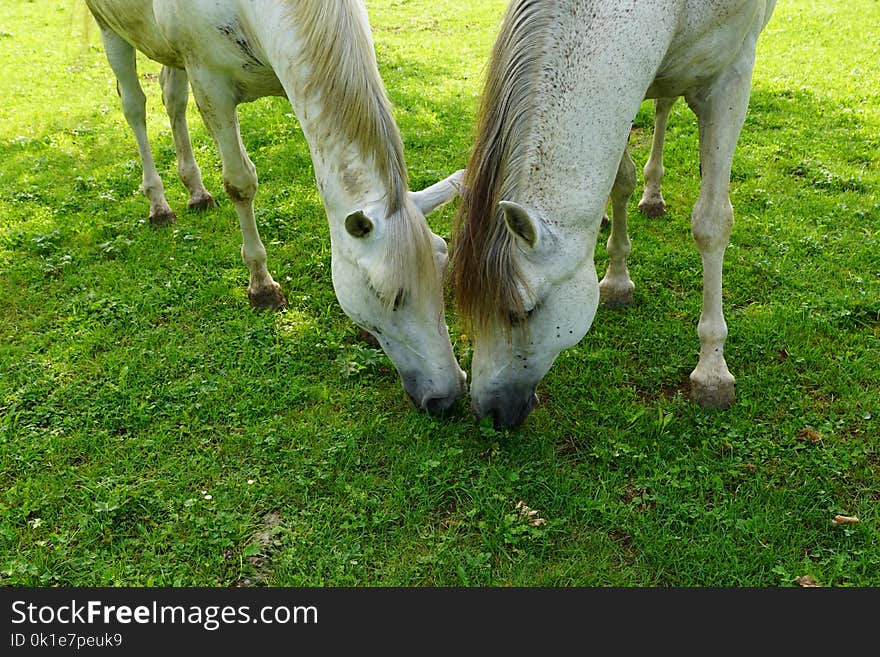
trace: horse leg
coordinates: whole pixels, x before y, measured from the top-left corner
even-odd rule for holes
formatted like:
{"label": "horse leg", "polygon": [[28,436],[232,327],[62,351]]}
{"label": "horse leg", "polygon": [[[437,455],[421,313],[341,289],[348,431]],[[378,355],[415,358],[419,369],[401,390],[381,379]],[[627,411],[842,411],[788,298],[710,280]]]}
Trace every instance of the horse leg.
{"label": "horse leg", "polygon": [[258,186],[256,170],[245,149],[241,139],[234,90],[228,79],[202,71],[190,71],[195,101],[205,124],[217,145],[221,158],[224,187],[232,201],[239,218],[243,241],[241,250],[242,258],[249,270],[248,296],[252,307],[259,309],[279,309],[287,306],[287,302],[281,289],[269,273],[266,264],[266,250],[260,238],[254,217],[253,202]]}
{"label": "horse leg", "polygon": [[729,196],[729,185],[733,156],[748,107],[754,52],[732,65],[730,70],[710,86],[687,96],[688,103],[698,118],[701,171],[702,175],[698,199],[693,209],[691,225],[694,239],[701,254],[703,271],[703,288],[702,309],[698,326],[700,345],[699,361],[690,376],[692,397],[700,406],[728,408],[735,401],[735,380],[728,369],[723,353],[727,330],[722,310],[722,276],[723,258],[733,225],[733,210]]}
{"label": "horse leg", "polygon": [[169,118],[177,156],[178,175],[189,192],[188,208],[202,210],[216,207],[216,202],[204,186],[200,169],[194,157],[187,123],[186,114],[189,93],[188,84],[188,76],[184,70],[162,66],[159,78],[162,89],[162,100]]}
{"label": "horse leg", "polygon": [[155,165],[148,140],[146,126],[146,98],[138,80],[136,64],[136,52],[134,48],[111,30],[101,27],[101,35],[108,61],[117,79],[117,90],[120,96],[124,115],[135,136],[143,170],[142,190],[150,203],[150,222],[155,225],[171,224],[176,218],[165,198],[163,185]]}
{"label": "horse leg", "polygon": [[627,261],[631,246],[627,230],[627,205],[636,185],[636,168],[627,148],[620,161],[618,171],[611,192],[612,217],[610,234],[607,243],[609,262],[605,276],[599,284],[601,302],[607,306],[623,306],[632,304],[634,285],[628,272]]}
{"label": "horse leg", "polygon": [[668,119],[672,107],[677,100],[677,96],[670,98],[658,98],[654,100],[655,118],[652,146],[649,158],[643,170],[644,178],[644,188],[642,197],[638,205],[639,210],[651,218],[662,216],[667,211],[661,191],[661,184],[664,173],[663,160],[663,148]]}

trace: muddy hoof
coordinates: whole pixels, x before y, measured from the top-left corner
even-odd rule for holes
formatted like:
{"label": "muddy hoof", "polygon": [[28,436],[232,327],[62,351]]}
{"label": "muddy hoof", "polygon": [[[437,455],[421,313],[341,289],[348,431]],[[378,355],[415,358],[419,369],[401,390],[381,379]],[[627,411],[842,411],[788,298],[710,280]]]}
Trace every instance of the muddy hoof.
{"label": "muddy hoof", "polygon": [[650,218],[656,218],[662,216],[666,213],[666,206],[664,200],[647,200],[643,199],[638,205],[638,209],[644,214]]}
{"label": "muddy hoof", "polygon": [[248,296],[251,307],[257,310],[281,310],[288,307],[287,300],[280,287],[276,282],[272,286],[261,288],[254,290],[248,289]]}
{"label": "muddy hoof", "polygon": [[214,198],[207,192],[205,195],[190,199],[188,203],[188,208],[195,211],[202,211],[216,208],[217,204]]}
{"label": "muddy hoof", "polygon": [[154,226],[166,226],[175,223],[177,218],[175,212],[168,210],[170,211],[161,211],[151,215],[149,218],[150,223]]}
{"label": "muddy hoof", "polygon": [[708,384],[703,384],[691,378],[691,399],[700,406],[707,408],[726,409],[733,405],[735,401],[735,381],[718,381]]}
{"label": "muddy hoof", "polygon": [[600,297],[600,303],[607,307],[622,307],[632,305],[634,293],[634,285],[631,281],[627,284],[614,284],[608,283],[605,279],[599,283]]}

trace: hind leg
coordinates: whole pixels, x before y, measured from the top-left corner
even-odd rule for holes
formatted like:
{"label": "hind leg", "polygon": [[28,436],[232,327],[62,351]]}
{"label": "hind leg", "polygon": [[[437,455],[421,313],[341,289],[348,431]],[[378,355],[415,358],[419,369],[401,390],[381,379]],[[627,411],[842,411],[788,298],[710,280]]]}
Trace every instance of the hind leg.
{"label": "hind leg", "polygon": [[187,123],[186,114],[189,92],[187,75],[184,70],[162,66],[159,78],[162,89],[163,102],[169,117],[176,150],[179,177],[189,191],[188,208],[202,210],[216,207],[216,202],[204,186],[200,169],[194,157]]}
{"label": "hind leg", "polygon": [[654,100],[655,112],[655,119],[652,146],[648,160],[643,170],[644,178],[644,191],[637,208],[649,217],[659,217],[666,213],[666,206],[661,191],[661,184],[664,173],[663,160],[663,150],[668,118],[672,107],[677,100],[677,96],[670,98],[658,98]]}
{"label": "hind leg", "polygon": [[635,188],[636,176],[635,166],[627,148],[623,153],[611,192],[612,217],[611,222],[611,230],[607,243],[609,262],[605,276],[599,284],[601,302],[607,306],[623,306],[632,304],[634,286],[628,271],[627,260],[631,247],[627,229],[627,204]]}
{"label": "hind leg", "polygon": [[155,165],[147,137],[146,122],[146,98],[138,81],[136,63],[136,53],[134,48],[111,30],[101,27],[101,35],[109,63],[117,79],[117,89],[121,99],[123,113],[135,136],[143,170],[142,190],[150,203],[150,222],[157,225],[172,223],[177,218],[166,201],[163,185]]}

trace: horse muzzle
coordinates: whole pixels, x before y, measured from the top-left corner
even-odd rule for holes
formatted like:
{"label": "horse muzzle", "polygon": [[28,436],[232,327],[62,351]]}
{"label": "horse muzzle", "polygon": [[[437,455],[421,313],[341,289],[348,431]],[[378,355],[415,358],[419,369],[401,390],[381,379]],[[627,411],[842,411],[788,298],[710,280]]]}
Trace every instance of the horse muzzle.
{"label": "horse muzzle", "polygon": [[467,390],[466,375],[460,368],[454,375],[453,379],[443,385],[436,385],[434,379],[411,375],[402,376],[403,386],[412,402],[417,408],[427,411],[431,415],[440,416],[450,409],[457,400],[464,396]]}
{"label": "horse muzzle", "polygon": [[513,389],[506,391],[494,392],[472,399],[472,411],[478,419],[490,417],[496,430],[515,429],[522,425],[539,401],[534,386],[526,389]]}

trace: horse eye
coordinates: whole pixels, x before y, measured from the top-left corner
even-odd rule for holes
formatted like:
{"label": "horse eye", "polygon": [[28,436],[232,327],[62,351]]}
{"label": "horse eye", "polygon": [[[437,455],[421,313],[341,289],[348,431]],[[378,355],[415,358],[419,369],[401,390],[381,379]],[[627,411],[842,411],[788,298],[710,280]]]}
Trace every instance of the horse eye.
{"label": "horse eye", "polygon": [[394,299],[393,305],[392,307],[393,311],[397,311],[406,301],[406,292],[402,289],[397,292],[397,293]]}
{"label": "horse eye", "polygon": [[[402,306],[406,303],[407,299],[405,290],[401,288],[397,292],[391,305],[393,311],[397,311]],[[387,304],[388,296],[385,295],[373,286],[371,282],[367,281],[367,287],[376,298],[383,304]]]}
{"label": "horse eye", "polygon": [[516,326],[531,318],[539,306],[537,304],[530,309],[522,312],[509,311],[508,318],[511,326],[515,327]]}

